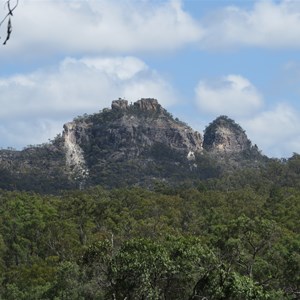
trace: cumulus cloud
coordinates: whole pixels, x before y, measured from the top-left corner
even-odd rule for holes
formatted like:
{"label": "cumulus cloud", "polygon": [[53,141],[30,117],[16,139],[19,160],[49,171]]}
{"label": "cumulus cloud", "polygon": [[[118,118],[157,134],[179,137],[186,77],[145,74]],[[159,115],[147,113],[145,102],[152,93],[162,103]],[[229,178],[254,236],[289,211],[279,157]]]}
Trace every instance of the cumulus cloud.
{"label": "cumulus cloud", "polygon": [[262,106],[262,97],[255,87],[251,83],[249,80],[239,75],[229,75],[220,79],[212,80],[211,81],[201,80],[196,87],[196,97],[198,106],[203,111],[215,115],[219,115],[242,116],[249,115]]}
{"label": "cumulus cloud", "polygon": [[184,11],[180,0],[160,1],[118,0],[92,0],[86,1],[76,0],[68,1],[64,0],[48,1],[25,0],[20,3],[13,20],[14,32],[8,48],[3,53],[2,58],[9,57],[18,58],[18,54],[28,57],[44,56],[51,54],[67,53],[71,55],[110,53],[129,53],[145,51],[167,51],[175,49],[197,40],[202,36],[202,29],[190,15]]}
{"label": "cumulus cloud", "polygon": [[[184,9],[184,0],[155,1],[145,0],[89,0],[85,1],[77,0],[68,1],[66,0],[48,1],[25,0],[21,1],[13,19],[13,34],[8,46],[2,52],[0,60],[27,58],[44,57],[48,55],[66,53],[70,55],[80,55],[84,53],[90,55],[115,53],[114,54],[125,54],[147,52],[173,51],[189,44],[200,45],[200,48],[208,50],[220,50],[228,48],[243,47],[282,48],[300,48],[300,2],[287,0],[279,1],[256,1],[251,8],[246,9],[238,6],[227,6],[196,20],[189,12]],[[3,26],[1,34],[5,35]]]}
{"label": "cumulus cloud", "polygon": [[62,127],[63,123],[78,115],[96,112],[105,107],[109,106],[112,100],[121,97],[134,101],[144,97],[150,97],[157,98],[163,106],[172,105],[176,100],[176,94],[170,84],[155,71],[151,69],[140,59],[133,57],[87,57],[81,59],[67,58],[55,67],[40,70],[27,74],[23,74],[0,78],[0,92],[1,96],[0,103],[1,107],[0,116],[2,122],[0,127],[2,145],[23,146],[25,138],[31,143],[38,143],[44,141],[45,136],[52,137],[54,132],[58,133],[57,128]]}
{"label": "cumulus cloud", "polygon": [[58,119],[50,119],[42,118],[44,119],[28,118],[24,117],[25,118],[19,118],[4,122],[1,122],[0,129],[1,142],[1,146],[5,148],[8,147],[13,147],[21,148],[25,146],[37,144],[47,142],[51,138],[55,137],[59,132],[60,134],[62,130],[62,126]]}
{"label": "cumulus cloud", "polygon": [[281,101],[274,104],[274,108],[266,108],[263,97],[260,93],[250,81],[239,75],[229,75],[219,80],[210,81],[204,80],[200,81],[196,89],[196,102],[199,108],[199,112],[203,117],[207,119],[207,112],[213,117],[220,115],[227,115],[231,117],[245,129],[248,136],[253,144],[257,144],[264,154],[270,157],[290,157],[295,152],[300,153],[300,135],[299,131],[300,125],[300,113],[293,107]]}
{"label": "cumulus cloud", "polygon": [[300,153],[300,135],[299,131],[300,125],[300,116],[298,112],[289,105],[282,103],[278,103],[274,109],[261,112],[251,119],[241,121],[248,134],[255,143],[262,149],[264,153],[274,157],[284,157],[291,156],[295,152]]}
{"label": "cumulus cloud", "polygon": [[270,1],[257,1],[251,9],[245,9],[234,6],[229,6],[211,14],[202,24],[205,29],[205,36],[201,41],[202,48],[212,48],[216,49],[237,47],[242,46],[250,46],[270,48],[300,48],[300,42],[299,38],[300,32],[300,2],[296,1],[285,0],[280,2]]}

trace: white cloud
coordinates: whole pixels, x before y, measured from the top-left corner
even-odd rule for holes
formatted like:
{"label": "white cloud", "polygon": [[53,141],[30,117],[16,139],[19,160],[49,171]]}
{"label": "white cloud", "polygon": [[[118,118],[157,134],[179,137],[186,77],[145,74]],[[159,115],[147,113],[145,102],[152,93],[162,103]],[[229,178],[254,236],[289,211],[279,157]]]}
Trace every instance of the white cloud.
{"label": "white cloud", "polygon": [[291,156],[295,152],[300,153],[300,134],[299,130],[300,126],[300,116],[298,112],[288,105],[280,102],[273,110],[264,111],[259,113],[253,118],[247,120],[241,121],[249,136],[252,140],[255,143],[262,149],[265,154],[275,157],[284,157]]}
{"label": "white cloud", "polygon": [[92,0],[88,1],[76,0],[68,1],[64,0],[48,1],[25,0],[20,2],[13,19],[13,33],[8,45],[1,55],[2,59],[9,57],[17,59],[20,54],[26,57],[36,57],[52,54],[67,53],[73,55],[108,53],[129,53],[144,51],[170,51],[196,41],[202,36],[202,30],[193,18],[183,10],[181,0],[159,1],[119,0]]}
{"label": "white cloud", "polygon": [[[114,77],[116,76],[118,79],[123,80],[129,79],[141,71],[144,70],[144,71],[148,69],[147,65],[141,60],[134,57],[115,57],[113,58],[109,57],[107,58],[103,58],[99,59],[95,58],[86,58],[79,60],[82,62],[88,67],[96,70],[105,71],[109,76]],[[65,62],[68,63],[69,59]],[[76,60],[74,60],[76,64]]]}
{"label": "white cloud", "polygon": [[228,75],[228,76],[212,81],[200,81],[196,88],[196,98],[199,108],[205,112],[215,115],[244,116],[251,114],[262,106],[262,97],[255,87],[253,86],[249,80],[239,75]]}
{"label": "white cloud", "polygon": [[47,69],[43,69],[27,74],[22,74],[4,78],[0,78],[0,93],[1,141],[2,145],[13,146],[25,146],[23,141],[28,139],[28,143],[39,143],[44,141],[45,136],[50,133],[52,138],[54,132],[58,127],[62,128],[63,123],[78,115],[97,112],[104,107],[110,106],[111,101],[121,96],[132,101],[149,97],[157,98],[162,105],[167,106],[176,102],[176,95],[169,83],[156,72],[152,70],[142,61],[134,57],[87,57],[82,59],[66,58],[58,66]]}
{"label": "white cloud", "polygon": [[263,102],[263,98],[254,86],[245,78],[239,75],[229,75],[220,80],[210,81],[200,81],[196,89],[196,99],[199,109],[199,113],[207,120],[207,113],[211,114],[211,118],[220,115],[228,115],[231,117],[245,129],[248,136],[253,144],[257,144],[258,148],[262,150],[263,154],[273,157],[290,157],[295,152],[300,153],[300,113],[293,107],[283,102],[274,103],[274,108],[266,109]]}
{"label": "white cloud", "polygon": [[1,146],[5,148],[8,147],[16,147],[21,148],[33,144],[37,144],[47,142],[51,138],[55,137],[59,132],[60,134],[62,130],[62,126],[60,120],[50,119],[37,119],[28,117],[29,119],[24,118],[18,119],[14,119],[10,121],[1,123],[0,130],[1,142]]}
{"label": "white cloud", "polygon": [[[256,1],[251,9],[247,9],[236,6],[227,6],[211,13],[200,19],[196,20],[183,6],[184,0],[155,1],[147,0],[143,1],[137,0],[66,0],[48,1],[22,0],[13,17],[13,33],[8,45],[2,50],[0,61],[4,62],[8,59],[34,59],[51,55],[74,55],[127,54],[146,52],[152,52],[173,51],[189,44],[200,45],[201,49],[216,50],[238,47],[289,48],[300,48],[300,2],[287,0],[279,2],[271,1]],[[2,26],[0,33],[4,38],[6,27]]]}
{"label": "white cloud", "polygon": [[270,48],[300,48],[300,42],[299,38],[300,32],[300,2],[286,0],[278,3],[271,1],[256,1],[252,9],[243,9],[236,6],[229,6],[210,15],[203,23],[206,33],[205,37],[201,42],[202,48],[211,48],[218,49],[222,48],[244,46],[250,46]]}

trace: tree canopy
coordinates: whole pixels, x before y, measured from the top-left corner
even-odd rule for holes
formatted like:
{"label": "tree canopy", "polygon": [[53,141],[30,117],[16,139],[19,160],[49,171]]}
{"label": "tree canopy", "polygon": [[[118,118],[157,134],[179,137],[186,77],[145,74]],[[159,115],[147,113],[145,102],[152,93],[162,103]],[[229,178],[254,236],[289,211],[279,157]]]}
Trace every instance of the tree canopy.
{"label": "tree canopy", "polygon": [[255,177],[245,185],[241,177],[199,182],[198,188],[186,186],[171,187],[159,185],[155,191],[139,188],[127,188],[107,190],[99,186],[84,190],[67,191],[57,196],[11,191],[0,191],[0,299],[165,299],[273,299],[298,299],[300,290],[300,233],[299,228],[300,192],[298,187],[276,186],[272,183],[264,184],[261,178]]}

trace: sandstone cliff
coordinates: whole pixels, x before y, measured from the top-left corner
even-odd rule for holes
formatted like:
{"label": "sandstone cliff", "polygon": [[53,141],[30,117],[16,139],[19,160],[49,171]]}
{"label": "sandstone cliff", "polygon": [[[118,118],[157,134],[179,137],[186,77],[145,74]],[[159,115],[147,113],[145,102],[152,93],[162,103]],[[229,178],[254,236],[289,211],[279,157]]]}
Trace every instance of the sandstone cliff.
{"label": "sandstone cliff", "polygon": [[211,123],[206,129],[204,134],[203,147],[206,151],[222,154],[223,153],[238,153],[247,150],[251,150],[251,142],[248,138],[244,130],[236,123],[231,119],[225,116],[220,116]]}
{"label": "sandstone cliff", "polygon": [[264,159],[257,148],[252,146],[243,129],[228,117],[222,116],[213,121],[205,130],[203,140],[201,134],[195,131],[187,125],[175,118],[160,105],[156,99],[142,99],[130,104],[126,100],[120,99],[112,102],[111,108],[106,108],[98,113],[75,118],[72,122],[66,123],[62,134],[49,143],[37,146],[30,146],[21,151],[5,150],[0,150],[0,188],[10,189],[33,190],[41,192],[56,192],[61,189],[72,188],[82,188],[90,185],[99,184],[109,187],[136,185],[150,186],[157,181],[166,181],[173,184],[180,184],[186,181],[192,182],[205,178],[218,176],[222,172],[238,167],[247,166],[256,166]]}
{"label": "sandstone cliff", "polygon": [[[79,146],[87,150],[92,147],[98,147],[103,156],[110,159],[115,160],[122,158],[134,158],[149,152],[149,149],[156,144],[161,144],[187,156],[189,152],[201,152],[202,148],[202,139],[200,134],[181,122],[175,119],[154,99],[142,99],[129,106],[127,100],[116,100],[112,102],[112,108],[103,110],[102,112],[82,119],[76,120],[66,125],[63,135],[65,139],[70,135],[77,146]],[[103,152],[104,149],[109,150]]]}
{"label": "sandstone cliff", "polygon": [[221,169],[229,171],[234,169],[238,169],[246,167],[255,168],[262,166],[267,162],[268,158],[263,156],[256,145],[253,146],[251,142],[248,138],[244,130],[233,120],[225,116],[220,116],[207,126],[204,132],[203,141],[203,149],[213,160],[217,162]]}
{"label": "sandstone cliff", "polygon": [[112,102],[111,109],[105,109],[100,113],[77,119],[72,122],[65,125],[63,136],[65,143],[67,161],[67,165],[78,175],[89,172],[91,177],[94,182],[99,182],[108,176],[117,177],[111,172],[112,166],[119,172],[130,172],[127,177],[134,176],[134,171],[143,170],[148,172],[149,168],[158,169],[155,165],[157,160],[172,161],[172,164],[193,160],[195,153],[200,153],[202,150],[202,139],[201,135],[182,122],[175,119],[160,105],[156,99],[142,99],[134,103],[129,105],[127,100],[118,99]]}

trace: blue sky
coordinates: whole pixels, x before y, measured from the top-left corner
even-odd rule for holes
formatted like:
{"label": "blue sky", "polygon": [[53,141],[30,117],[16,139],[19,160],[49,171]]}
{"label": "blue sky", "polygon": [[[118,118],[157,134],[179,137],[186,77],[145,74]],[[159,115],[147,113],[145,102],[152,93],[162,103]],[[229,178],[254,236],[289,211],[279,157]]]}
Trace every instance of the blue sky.
{"label": "blue sky", "polygon": [[[62,131],[62,124],[79,115],[96,112],[105,107],[109,107],[112,100],[122,96],[132,102],[147,97],[154,97],[175,116],[186,122],[201,133],[207,124],[219,115],[224,114],[232,118],[243,127],[251,140],[269,157],[289,157],[295,152],[300,153],[300,105],[298,100],[300,95],[300,1],[286,0],[278,1],[179,0],[22,0],[15,12],[13,19],[13,33],[7,45],[0,48],[0,147],[15,147],[19,149],[27,145],[45,142]],[[0,31],[1,38],[5,38],[5,26]]]}

